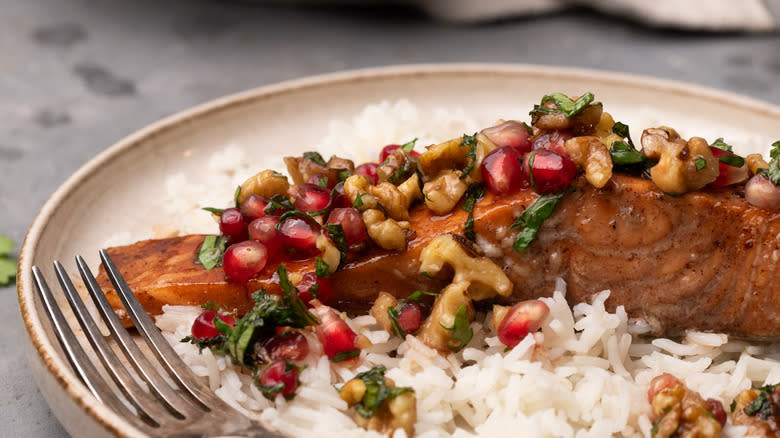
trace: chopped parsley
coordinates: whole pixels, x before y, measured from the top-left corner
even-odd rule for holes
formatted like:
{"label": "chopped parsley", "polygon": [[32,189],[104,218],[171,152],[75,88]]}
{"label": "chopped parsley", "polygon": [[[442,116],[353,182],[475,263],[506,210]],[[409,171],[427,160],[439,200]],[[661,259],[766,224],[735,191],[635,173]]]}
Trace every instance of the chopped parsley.
{"label": "chopped parsley", "polygon": [[522,228],[512,248],[519,252],[523,252],[531,243],[535,238],[544,220],[548,218],[553,212],[558,203],[562,199],[563,194],[553,194],[542,195],[521,214],[516,221],[512,224],[511,229]]}
{"label": "chopped parsley", "polygon": [[364,205],[362,198],[362,195],[359,191],[356,196],[356,198],[353,204],[353,206],[357,208],[365,206]]}
{"label": "chopped parsley", "polygon": [[335,355],[330,361],[336,363],[351,359],[360,355],[360,349],[354,349],[350,350],[343,351]]}
{"label": "chopped parsley", "polygon": [[238,185],[234,193],[234,203],[236,208],[239,208],[240,206],[239,198],[240,198],[241,193],[242,189],[240,185]]}
{"label": "chopped parsley", "polygon": [[740,168],[745,164],[745,159],[737,155],[732,154],[728,154],[720,157],[718,157],[719,161],[730,166]]}
{"label": "chopped parsley", "polygon": [[745,414],[752,416],[758,416],[760,419],[765,420],[772,416],[772,394],[777,386],[778,385],[769,385],[759,388],[759,395],[747,406],[744,409]]}
{"label": "chopped parsley", "polygon": [[412,152],[415,146],[417,139],[418,138],[414,138],[414,139],[402,145],[401,148],[407,154]]}
{"label": "chopped parsley", "polygon": [[630,166],[642,163],[649,164],[647,158],[640,152],[636,148],[630,136],[629,126],[619,121],[612,126],[612,132],[624,138],[626,141],[614,141],[610,147],[610,154],[613,164],[617,166]]}
{"label": "chopped parsley", "polygon": [[316,276],[322,278],[330,276],[330,267],[327,262],[319,257],[315,257],[315,272]]}
{"label": "chopped parsley", "polygon": [[651,436],[654,436],[653,437],[658,433],[658,429],[660,424],[666,415],[670,412],[672,408],[671,406],[667,406],[663,411],[662,415],[656,421],[653,425],[651,429]]}
{"label": "chopped parsley", "polygon": [[[404,301],[413,301],[418,302],[423,295],[433,296],[434,297],[439,295],[439,293],[432,292],[421,290],[416,290],[411,294],[404,299]],[[426,274],[428,273],[423,273]],[[431,278],[433,277],[428,277]]]}
{"label": "chopped parsley", "polygon": [[355,379],[360,379],[365,385],[366,389],[361,401],[354,406],[357,413],[364,418],[369,418],[373,417],[384,402],[407,392],[414,392],[412,388],[408,387],[401,387],[389,386],[385,384],[384,376],[386,369],[384,365],[378,365],[368,371],[363,372],[356,375]]}
{"label": "chopped parsley", "polygon": [[534,169],[533,165],[537,151],[535,150],[529,154],[528,161],[529,176],[530,182],[531,187],[536,191],[536,189],[533,169]]}
{"label": "chopped parsley", "polygon": [[722,140],[724,140],[722,137],[717,139],[709,146],[712,146],[725,151],[729,152],[733,152],[733,147]]}
{"label": "chopped parsley", "polygon": [[202,210],[209,212],[213,214],[219,215],[221,216],[224,211],[224,209],[215,208],[211,207],[203,207]]}
{"label": "chopped parsley", "polygon": [[387,312],[394,332],[403,339],[406,334],[403,329],[402,329],[398,320],[400,316],[400,309],[403,305],[403,302],[399,302],[395,307],[391,306],[387,308]]}
{"label": "chopped parsley", "polygon": [[6,286],[11,284],[17,275],[17,260],[9,256],[15,245],[13,240],[4,235],[0,234],[0,286]]}
{"label": "chopped parsley", "polygon": [[[573,116],[579,113],[586,107],[593,102],[594,98],[593,93],[588,92],[579,97],[578,99],[574,100],[561,93],[554,93],[544,96],[539,104],[534,106],[531,115],[562,113],[568,118]],[[556,106],[555,108],[544,107],[550,101],[554,102]]]}
{"label": "chopped parsley", "polygon": [[336,247],[340,252],[342,262],[345,258],[349,245],[345,235],[343,229],[342,225],[338,223],[331,223],[323,225],[330,239]]}
{"label": "chopped parsley", "polygon": [[698,157],[694,160],[695,164],[695,167],[697,172],[702,170],[706,168],[707,167],[707,163],[705,159],[700,157]]}
{"label": "chopped parsley", "polygon": [[471,173],[475,166],[476,162],[476,150],[477,142],[476,138],[477,132],[472,135],[468,135],[464,134],[459,145],[468,147],[469,149],[466,155],[468,162],[462,171],[460,179],[464,179]]}
{"label": "chopped parsley", "polygon": [[473,331],[470,326],[470,321],[468,315],[467,310],[465,305],[461,305],[456,312],[452,328],[440,324],[443,328],[451,332],[451,338],[448,346],[452,351],[457,352],[463,349],[473,337]]}
{"label": "chopped parsley", "polygon": [[280,195],[275,195],[267,201],[267,205],[264,211],[267,215],[275,215],[279,211],[284,212],[294,210],[294,207],[290,199],[284,196]]}
{"label": "chopped parsley", "polygon": [[780,141],[777,141],[772,144],[773,149],[770,150],[770,154],[771,160],[770,160],[768,169],[760,169],[759,172],[765,176],[776,185],[780,185]]}
{"label": "chopped parsley", "polygon": [[474,216],[473,212],[475,204],[484,196],[484,189],[480,183],[471,183],[466,190],[466,198],[461,208],[467,212],[468,212],[468,218],[464,225],[464,235],[474,243],[476,240],[476,236],[474,230]]}
{"label": "chopped parsley", "polygon": [[321,154],[315,151],[311,151],[307,152],[304,152],[303,155],[304,158],[312,162],[321,166],[327,166],[327,164]]}
{"label": "chopped parsley", "polygon": [[197,260],[207,271],[221,265],[223,255],[227,246],[227,239],[225,236],[209,235],[204,237],[203,242],[199,250]]}

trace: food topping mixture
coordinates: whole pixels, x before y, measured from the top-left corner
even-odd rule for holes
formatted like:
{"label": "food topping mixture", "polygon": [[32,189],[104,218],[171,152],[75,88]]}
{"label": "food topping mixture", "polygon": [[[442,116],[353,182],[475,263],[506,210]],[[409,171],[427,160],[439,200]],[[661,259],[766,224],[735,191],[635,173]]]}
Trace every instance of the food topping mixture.
{"label": "food topping mixture", "polygon": [[[510,232],[513,250],[523,252],[536,241],[543,223],[554,214],[561,199],[584,183],[599,189],[607,187],[614,173],[628,173],[651,180],[663,192],[674,195],[744,184],[744,196],[753,206],[780,211],[780,142],[774,143],[769,163],[758,154],[740,158],[722,138],[710,143],[698,136],[683,140],[675,130],[664,126],[643,131],[638,149],[632,140],[628,126],[613,119],[591,93],[572,98],[558,93],[545,96],[531,111],[531,125],[511,120],[415,152],[416,141],[383,147],[377,162],[356,165],[351,160],[334,156],[326,161],[317,151],[285,159],[290,178],[269,169],[252,176],[236,189],[233,208],[206,208],[219,222],[220,236],[206,236],[198,252],[198,261],[207,271],[220,265],[231,282],[247,283],[271,264],[277,264],[281,295],[261,289],[253,294],[254,308],[240,318],[214,309],[206,310],[193,322],[192,335],[183,340],[227,357],[250,372],[266,398],[294,398],[302,361],[310,352],[304,332],[316,333],[330,362],[354,368],[370,341],[355,332],[337,310],[326,305],[334,290],[328,278],[359,255],[375,250],[406,251],[416,232],[410,228],[410,208],[423,203],[434,217],[445,217],[458,208],[469,213],[460,233],[438,234],[419,251],[419,275],[449,281],[441,290],[379,291],[370,313],[386,331],[403,339],[410,335],[442,353],[462,351],[473,338],[472,324],[481,301],[512,295],[513,285],[502,268],[475,246],[474,209],[486,193],[498,198],[531,188],[535,194],[528,206],[516,213]],[[648,394],[655,421],[651,432],[654,437],[716,437],[727,420],[721,402],[704,399],[668,373],[654,378]],[[380,365],[357,375],[338,390],[341,398],[354,410],[357,425],[386,434],[401,428],[411,437],[416,417],[414,390],[395,386]],[[497,338],[510,350],[539,329],[551,311],[542,300],[526,300],[510,306],[494,305],[492,315]],[[767,436],[778,431],[778,389],[768,387],[744,392],[736,402],[733,420]],[[312,259],[310,271],[287,273],[285,263]]]}

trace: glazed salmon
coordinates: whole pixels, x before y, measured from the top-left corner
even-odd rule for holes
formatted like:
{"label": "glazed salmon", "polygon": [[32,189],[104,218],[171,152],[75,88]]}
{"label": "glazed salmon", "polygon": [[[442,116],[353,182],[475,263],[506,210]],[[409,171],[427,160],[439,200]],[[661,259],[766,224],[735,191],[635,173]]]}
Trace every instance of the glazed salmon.
{"label": "glazed salmon", "polygon": [[[478,246],[504,270],[514,285],[511,301],[551,295],[556,277],[568,282],[567,298],[571,304],[588,301],[599,291],[611,289],[608,307],[624,306],[629,316],[647,321],[655,335],[676,335],[687,329],[718,331],[749,339],[763,340],[780,339],[780,282],[776,281],[780,256],[780,214],[752,206],[743,199],[743,188],[695,192],[675,197],[664,194],[650,180],[617,174],[600,190],[580,179],[560,202],[552,216],[545,221],[535,241],[522,253],[511,248],[517,232],[509,226],[539,195],[529,189],[498,198],[488,193],[473,209]],[[252,307],[250,293],[260,288],[278,289],[275,264],[267,266],[258,278],[245,284],[230,282],[219,267],[208,271],[194,261],[203,237],[197,235],[141,242],[108,250],[145,308],[154,315],[160,313],[162,304],[200,304],[209,300],[241,313]],[[331,301],[338,308],[367,308],[380,290],[403,296],[419,289],[438,290],[447,284],[447,278],[430,278],[418,272],[420,252],[437,234],[462,233],[468,213],[458,208],[443,216],[436,216],[423,205],[412,208],[410,223],[414,233],[405,252],[372,250],[347,261],[333,276],[334,296]],[[115,308],[122,308],[101,267],[99,279]],[[285,262],[289,272],[314,271],[313,261]]]}

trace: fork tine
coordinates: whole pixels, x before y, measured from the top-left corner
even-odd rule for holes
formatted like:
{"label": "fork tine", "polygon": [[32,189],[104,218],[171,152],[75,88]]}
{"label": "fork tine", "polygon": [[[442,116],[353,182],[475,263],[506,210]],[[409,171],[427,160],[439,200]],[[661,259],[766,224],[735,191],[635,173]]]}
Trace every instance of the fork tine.
{"label": "fork tine", "polygon": [[36,288],[42,301],[43,307],[48,318],[52,324],[53,329],[69,363],[80,379],[97,399],[118,414],[132,422],[135,426],[147,431],[151,429],[150,425],[143,421],[132,411],[115,395],[114,391],[106,382],[95,367],[77,340],[52,294],[47,283],[40,270],[37,266],[33,266],[32,271]]}
{"label": "fork tine", "polygon": [[156,326],[149,315],[143,308],[122,276],[119,270],[109,256],[105,249],[100,249],[100,256],[109,277],[116,291],[138,331],[142,334],[149,346],[156,354],[174,380],[205,408],[210,409],[209,406],[225,406],[224,402],[215,395],[209,388],[202,384],[200,378],[196,376],[173,349]]}
{"label": "fork tine", "polygon": [[92,318],[89,314],[78,293],[64,268],[60,262],[56,261],[53,264],[60,284],[77,320],[93,349],[97,354],[107,372],[128,401],[135,407],[141,417],[155,425],[164,424],[166,420],[157,413],[148,408],[157,404],[155,400],[139,386],[120,361],[106,341]]}
{"label": "fork tine", "polygon": [[181,417],[192,417],[202,414],[202,410],[187,402],[182,397],[169,386],[156,371],[154,367],[133,340],[128,332],[124,327],[109,303],[82,256],[76,256],[76,263],[82,278],[101,316],[106,323],[113,337],[119,344],[127,358],[137,372],[150,387],[155,395],[174,413]]}

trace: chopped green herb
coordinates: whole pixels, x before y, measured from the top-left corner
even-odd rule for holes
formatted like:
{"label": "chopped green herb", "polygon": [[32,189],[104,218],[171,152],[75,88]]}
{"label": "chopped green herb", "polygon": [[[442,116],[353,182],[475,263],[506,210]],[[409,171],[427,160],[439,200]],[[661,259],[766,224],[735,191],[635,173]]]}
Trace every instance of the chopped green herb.
{"label": "chopped green herb", "polygon": [[217,330],[224,335],[230,335],[232,331],[232,327],[226,323],[221,319],[219,315],[216,315],[213,319],[212,323],[213,322]]}
{"label": "chopped green herb", "polygon": [[765,176],[776,185],[780,185],[780,141],[777,141],[772,144],[773,149],[770,150],[770,155],[771,159],[768,165],[768,169],[760,169],[759,172]]}
{"label": "chopped green herb", "polygon": [[540,196],[535,202],[524,211],[512,225],[511,228],[523,228],[519,234],[513,246],[516,251],[521,252],[527,248],[535,238],[544,220],[550,216],[563,196],[563,193],[554,195],[550,194]]}
{"label": "chopped green herb", "polygon": [[733,147],[730,145],[724,142],[722,137],[717,139],[709,146],[712,146],[726,151],[731,152],[733,151]]}
{"label": "chopped green herb", "polygon": [[239,200],[241,193],[242,189],[240,185],[238,185],[234,193],[234,203],[236,208],[239,208],[240,206]]}
{"label": "chopped green herb", "polygon": [[386,369],[384,365],[378,365],[368,371],[357,374],[355,379],[361,379],[367,388],[360,402],[354,406],[357,413],[364,418],[370,418],[374,416],[382,404],[386,401],[394,398],[404,393],[413,392],[413,389],[409,387],[402,387],[386,386],[384,376]]}
{"label": "chopped green herb", "polygon": [[278,211],[287,211],[294,210],[294,207],[291,201],[287,197],[280,195],[275,195],[267,201],[267,205],[264,211],[267,215],[274,215]]}
{"label": "chopped green herb", "polygon": [[427,278],[432,279],[434,278],[431,274],[426,271],[423,271],[419,273]]}
{"label": "chopped green herb", "polygon": [[464,134],[460,143],[459,142],[459,146],[465,146],[469,147],[469,149],[466,156],[468,160],[467,164],[462,171],[460,179],[464,179],[471,173],[474,168],[476,164],[476,150],[477,142],[476,138],[477,132],[472,135],[468,135]]}
{"label": "chopped green herb", "polygon": [[341,261],[343,261],[346,255],[349,245],[344,233],[342,225],[338,223],[332,223],[330,224],[325,224],[324,227],[330,239],[334,244],[341,254]]}
{"label": "chopped green herb", "polygon": [[612,132],[624,138],[628,138],[628,143],[631,147],[635,147],[631,139],[630,134],[629,126],[619,121],[613,123]]}
{"label": "chopped green herb", "polygon": [[484,189],[480,183],[471,183],[466,190],[466,198],[462,207],[462,209],[468,212],[468,217],[464,225],[464,235],[474,243],[476,240],[476,236],[474,230],[474,217],[473,212],[475,204],[484,196]]}
{"label": "chopped green herb", "polygon": [[464,348],[473,337],[473,331],[470,326],[470,322],[465,305],[461,305],[456,312],[452,328],[439,324],[445,329],[452,332],[450,343],[448,346],[452,351],[457,352]]}
{"label": "chopped green herb", "polygon": [[196,338],[190,335],[181,339],[180,342],[185,343],[190,343],[197,346],[201,352],[205,348],[211,349],[214,354],[225,355],[225,344],[228,337],[225,335],[220,335],[209,338]]}
{"label": "chopped green herb", "polygon": [[314,283],[316,284],[311,285],[308,290],[309,294],[314,298],[319,299],[318,290],[319,292],[320,284],[318,283]]}
{"label": "chopped green herb", "polygon": [[201,308],[205,310],[217,311],[221,308],[220,307],[216,302],[209,300],[201,305]]}
{"label": "chopped green herb", "polygon": [[340,362],[356,357],[360,355],[360,349],[352,349],[354,350],[349,350],[341,352],[335,355],[330,361],[336,363]]}
{"label": "chopped green herb", "polygon": [[304,158],[321,166],[327,166],[327,164],[323,157],[317,152],[315,151],[311,151],[307,152],[304,152],[303,155]]}
{"label": "chopped green herb", "polygon": [[[285,389],[286,385],[282,382],[272,385],[263,385],[259,383],[260,379],[256,379],[255,381],[263,396],[270,400],[274,400],[276,396]],[[284,374],[287,374],[297,369],[299,371],[302,369],[289,360],[285,360]],[[283,396],[288,400],[294,398],[295,393]],[[270,367],[273,363],[270,363],[266,366]],[[256,374],[260,375],[263,374],[259,372]]]}
{"label": "chopped green herb", "polygon": [[16,277],[18,267],[17,266],[17,260],[9,256],[15,246],[15,242],[11,239],[4,235],[0,234],[0,286],[6,286],[11,284]]}
{"label": "chopped green herb", "polygon": [[352,174],[349,170],[345,169],[340,169],[342,170],[338,170],[337,175],[340,181],[343,181],[347,179],[348,177],[352,175]]}
{"label": "chopped green herb", "polygon": [[769,418],[772,414],[772,393],[774,392],[777,385],[766,385],[759,389],[759,395],[747,406],[744,409],[745,414],[752,416],[758,416],[760,419],[765,420]]}
{"label": "chopped green herb", "polygon": [[401,148],[404,152],[409,153],[414,149],[417,139],[418,138],[414,138],[414,139],[402,145]]}
{"label": "chopped green herb", "polygon": [[224,209],[215,208],[211,207],[203,207],[202,210],[209,212],[213,214],[220,215],[224,212]]}
{"label": "chopped green herb", "polygon": [[440,293],[436,293],[422,290],[417,290],[413,292],[413,293],[406,297],[404,301],[419,301],[420,299],[423,295],[434,296],[438,296],[439,294]]}
{"label": "chopped green herb", "polygon": [[700,171],[706,168],[707,167],[707,163],[705,159],[700,157],[698,157],[694,160],[695,164],[696,171]]}
{"label": "chopped green herb", "polygon": [[319,257],[315,257],[315,272],[316,276],[322,278],[330,276],[330,266],[322,259]]}
{"label": "chopped green herb", "polygon": [[614,141],[610,148],[610,153],[612,161],[614,165],[629,165],[641,163],[647,158],[640,152],[626,143],[621,141]]}
{"label": "chopped green herb", "polygon": [[[579,97],[576,101],[561,93],[554,93],[550,95],[545,95],[542,99],[540,105],[535,105],[531,113],[532,115],[541,114],[550,114],[558,112],[562,113],[568,118],[573,116],[580,112],[594,100],[594,96],[592,93],[588,92]],[[548,108],[544,105],[550,101],[554,102],[557,108]]]}
{"label": "chopped green herb", "polygon": [[323,188],[327,187],[328,183],[328,178],[323,176],[324,177],[319,177],[316,182],[316,185]]}
{"label": "chopped green herb", "polygon": [[736,407],[736,400],[732,400],[732,402],[730,404],[730,411],[733,413],[735,411]]}
{"label": "chopped green herb", "polygon": [[401,338],[405,338],[405,333],[403,329],[402,329],[398,320],[400,316],[400,307],[404,304],[400,303],[397,306],[393,307],[392,306],[387,308],[387,312],[394,332]]}
{"label": "chopped green herb", "polygon": [[533,169],[533,165],[537,151],[535,150],[529,154],[528,161],[529,177],[531,186],[535,191],[536,189]]}
{"label": "chopped green herb", "polygon": [[718,157],[719,161],[730,166],[740,168],[745,164],[745,159],[737,155],[723,155],[725,156]]}
{"label": "chopped green herb", "polygon": [[407,160],[386,179],[392,184],[397,185],[402,182],[412,174],[416,172],[417,168],[416,162],[409,160]]}
{"label": "chopped green herb", "polygon": [[197,260],[207,271],[221,265],[224,252],[227,246],[227,238],[223,236],[210,235],[205,237],[199,251]]}
{"label": "chopped green herb", "polygon": [[364,204],[362,198],[362,194],[358,192],[356,196],[355,203],[354,201],[353,206],[357,208],[362,207],[363,207]]}
{"label": "chopped green herb", "polygon": [[532,126],[531,126],[525,122],[521,122],[522,124],[526,129],[529,135],[533,136],[533,130]]}

